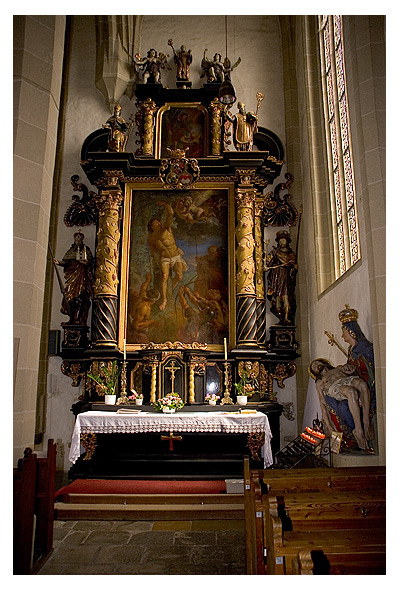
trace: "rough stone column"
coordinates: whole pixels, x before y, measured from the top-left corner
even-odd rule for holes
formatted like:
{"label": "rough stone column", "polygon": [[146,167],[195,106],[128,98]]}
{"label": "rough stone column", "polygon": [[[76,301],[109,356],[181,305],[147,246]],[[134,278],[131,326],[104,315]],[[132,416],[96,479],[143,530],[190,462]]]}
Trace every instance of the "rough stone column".
{"label": "rough stone column", "polygon": [[237,342],[238,346],[253,346],[257,345],[256,299],[255,276],[255,260],[254,217],[255,189],[251,187],[247,188],[240,187],[236,189],[236,213],[237,217],[236,236],[237,243],[236,256],[236,261],[237,265],[236,272],[237,331]]}
{"label": "rough stone column", "polygon": [[97,234],[96,261],[92,321],[92,343],[98,346],[115,346],[117,342],[118,279],[119,243],[120,239],[119,222],[119,210],[124,198],[120,187],[114,186],[101,190],[96,198],[96,203],[99,214],[99,218]]}
{"label": "rough stone column", "polygon": [[255,199],[255,226],[254,230],[255,240],[255,277],[256,299],[256,307],[257,325],[256,338],[259,345],[264,346],[266,342],[266,305],[264,279],[263,260],[263,233],[262,214],[264,201],[262,194],[258,194]]}

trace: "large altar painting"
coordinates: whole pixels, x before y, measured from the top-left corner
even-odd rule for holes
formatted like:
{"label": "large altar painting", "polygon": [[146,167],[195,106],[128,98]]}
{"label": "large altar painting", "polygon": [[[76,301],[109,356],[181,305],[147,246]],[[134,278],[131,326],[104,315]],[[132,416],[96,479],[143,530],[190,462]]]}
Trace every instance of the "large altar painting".
{"label": "large altar painting", "polygon": [[228,240],[228,226],[233,204],[232,192],[227,188],[205,188],[202,182],[202,188],[182,191],[161,190],[157,188],[137,189],[131,186],[126,196],[123,241],[121,301],[122,333],[126,333],[126,349],[138,349],[149,343],[159,344],[168,342],[189,345],[205,342],[210,350],[222,350],[224,338],[228,338],[230,323],[230,310],[233,306],[229,285],[233,252]]}

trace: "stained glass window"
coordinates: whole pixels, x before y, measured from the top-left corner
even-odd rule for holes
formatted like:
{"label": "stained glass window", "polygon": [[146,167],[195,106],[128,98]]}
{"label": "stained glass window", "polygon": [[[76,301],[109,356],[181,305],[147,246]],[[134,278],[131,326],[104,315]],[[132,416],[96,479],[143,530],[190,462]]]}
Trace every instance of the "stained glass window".
{"label": "stained glass window", "polygon": [[353,165],[351,146],[351,139],[349,123],[342,27],[342,19],[340,15],[331,16],[323,15],[319,17],[321,61],[326,132],[328,156],[333,232],[334,236],[335,268],[336,279],[343,274],[360,259],[360,248],[354,182]]}

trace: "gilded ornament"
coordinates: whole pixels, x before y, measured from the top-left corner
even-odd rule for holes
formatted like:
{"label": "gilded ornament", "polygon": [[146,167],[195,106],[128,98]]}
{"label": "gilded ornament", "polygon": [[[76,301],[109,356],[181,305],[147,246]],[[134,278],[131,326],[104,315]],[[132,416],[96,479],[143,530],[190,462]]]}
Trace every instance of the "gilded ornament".
{"label": "gilded ornament", "polygon": [[158,344],[152,342],[144,344],[141,344],[141,349],[146,350],[161,350],[172,349],[176,350],[181,349],[189,350],[193,349],[198,350],[207,350],[207,343],[202,343],[194,342],[190,344],[184,343],[177,341],[173,343],[169,341],[167,342]]}
{"label": "gilded ornament", "polygon": [[78,387],[80,383],[82,378],[86,375],[86,372],[84,363],[78,362],[73,362],[64,360],[61,365],[61,372],[72,379],[72,387]]}
{"label": "gilded ornament", "polygon": [[273,371],[273,377],[277,380],[279,388],[285,388],[283,381],[288,378],[292,376],[296,373],[296,366],[294,362],[289,362],[287,363],[278,363],[275,367]]}
{"label": "gilded ornament", "polygon": [[254,192],[237,191],[236,197],[237,209],[237,218],[236,237],[237,241],[236,258],[237,265],[236,282],[236,290],[237,294],[255,294],[255,288],[254,282],[255,266],[254,257],[253,255],[255,243],[253,235],[253,214]]}

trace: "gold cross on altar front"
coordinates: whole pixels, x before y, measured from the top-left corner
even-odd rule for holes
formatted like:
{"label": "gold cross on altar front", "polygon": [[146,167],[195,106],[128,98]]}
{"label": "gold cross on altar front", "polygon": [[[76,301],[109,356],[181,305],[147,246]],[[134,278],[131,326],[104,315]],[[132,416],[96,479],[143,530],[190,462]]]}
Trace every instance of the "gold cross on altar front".
{"label": "gold cross on altar front", "polygon": [[173,431],[170,431],[168,436],[161,435],[161,440],[169,440],[170,442],[169,450],[171,451],[174,450],[173,447],[173,441],[176,440],[182,440],[182,436],[175,436],[173,435]]}

